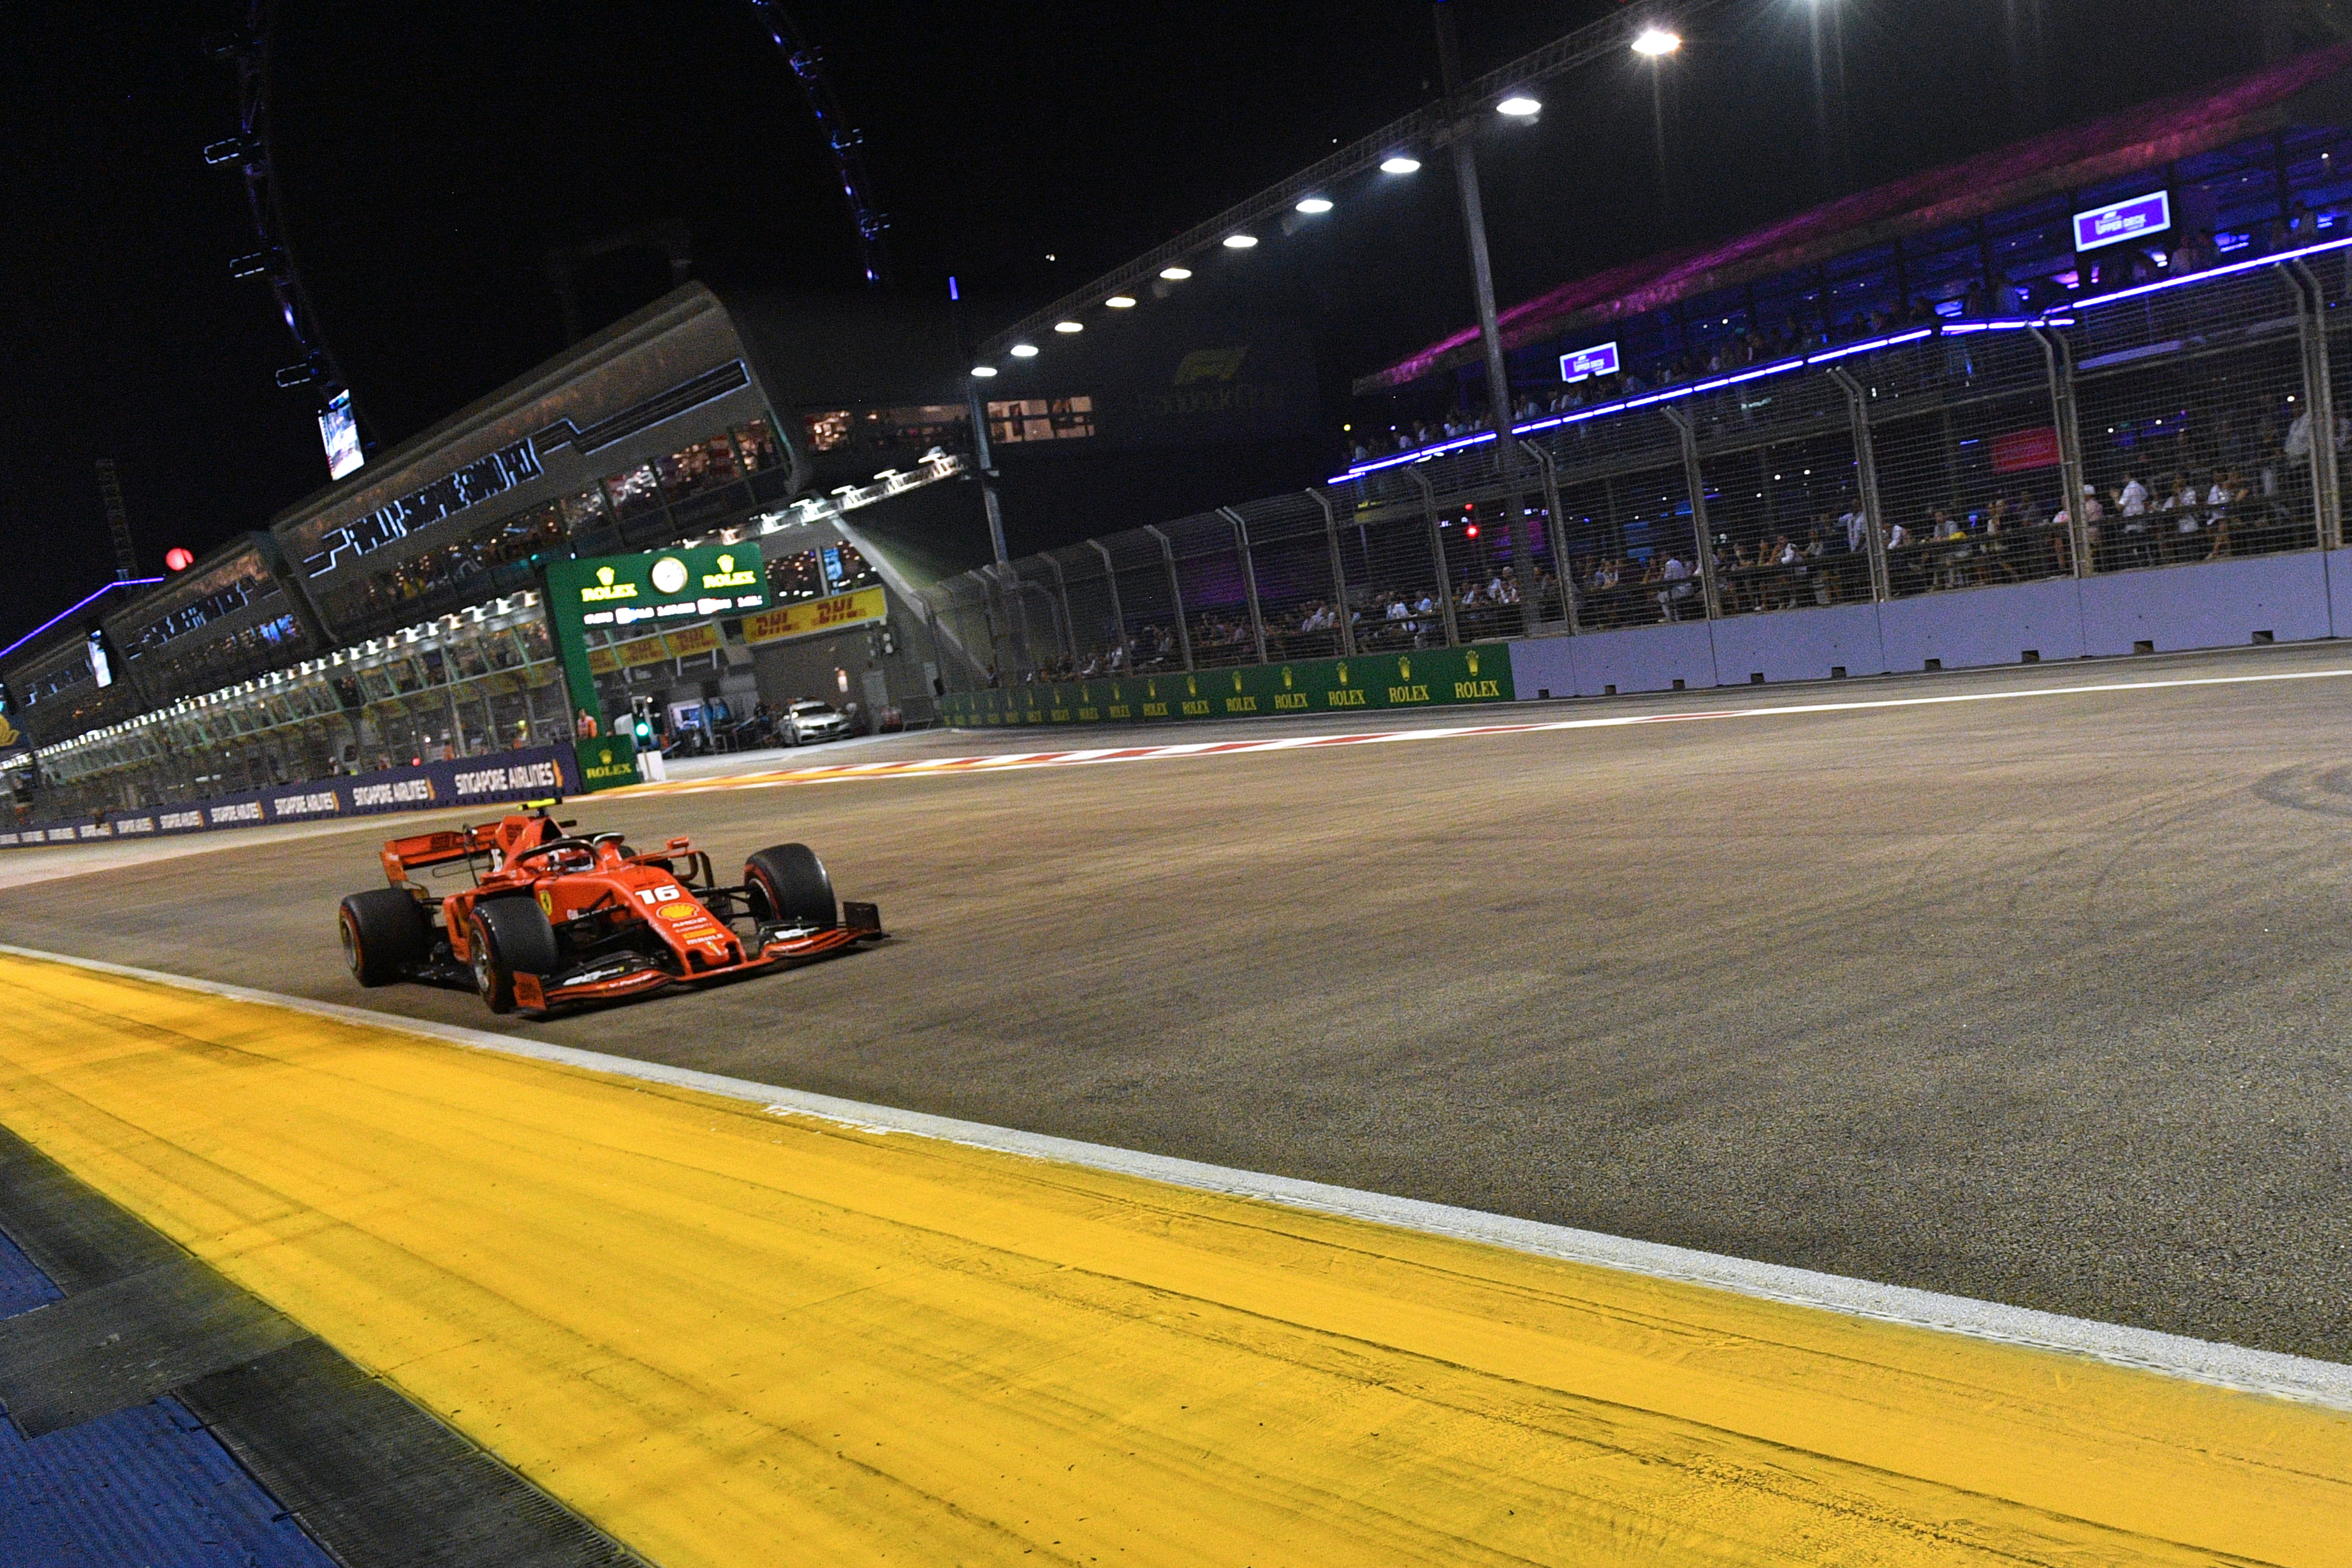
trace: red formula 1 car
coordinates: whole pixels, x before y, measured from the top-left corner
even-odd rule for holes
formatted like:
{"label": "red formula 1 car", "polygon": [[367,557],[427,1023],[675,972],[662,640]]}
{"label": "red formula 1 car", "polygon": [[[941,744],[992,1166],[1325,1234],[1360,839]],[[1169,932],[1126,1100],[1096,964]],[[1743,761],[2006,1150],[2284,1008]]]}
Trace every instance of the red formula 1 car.
{"label": "red formula 1 car", "polygon": [[[340,941],[357,982],[370,988],[406,980],[471,986],[494,1013],[546,1013],[567,1003],[609,1000],[738,977],[835,953],[884,937],[874,904],[836,902],[829,876],[814,853],[800,843],[773,846],[749,856],[740,885],[719,886],[709,856],[680,837],[646,853],[631,850],[618,832],[577,836],[543,808],[478,826],[390,841],[381,853],[389,886],[349,895],[340,905]],[[418,873],[466,877],[469,884],[436,896],[412,879]]]}

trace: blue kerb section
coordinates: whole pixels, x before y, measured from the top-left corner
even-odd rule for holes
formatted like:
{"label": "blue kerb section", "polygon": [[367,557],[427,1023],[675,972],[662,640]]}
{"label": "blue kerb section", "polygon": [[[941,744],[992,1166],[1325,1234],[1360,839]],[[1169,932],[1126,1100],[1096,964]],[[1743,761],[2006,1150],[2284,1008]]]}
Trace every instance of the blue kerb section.
{"label": "blue kerb section", "polygon": [[0,1319],[12,1316],[60,1299],[61,1293],[5,1233],[0,1233]]}
{"label": "blue kerb section", "polygon": [[[0,1419],[0,1568],[335,1568],[331,1561],[176,1400],[166,1397],[28,1441],[9,1420]],[[61,1294],[5,1235],[0,1235],[0,1317],[12,1316],[58,1300]]]}
{"label": "blue kerb section", "polygon": [[175,1400],[166,1397],[26,1442],[10,1423],[0,1423],[0,1565],[16,1568],[335,1568],[331,1561]]}

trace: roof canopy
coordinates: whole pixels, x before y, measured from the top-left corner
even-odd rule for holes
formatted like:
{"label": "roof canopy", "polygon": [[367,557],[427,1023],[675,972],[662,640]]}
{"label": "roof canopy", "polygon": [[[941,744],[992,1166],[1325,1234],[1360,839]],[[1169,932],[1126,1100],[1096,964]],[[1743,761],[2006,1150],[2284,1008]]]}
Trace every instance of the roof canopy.
{"label": "roof canopy", "polygon": [[[1499,313],[1505,350],[1519,349],[1580,329],[1660,308],[1687,298],[1787,272],[1891,240],[1933,232],[2064,191],[2095,184],[2300,121],[2341,119],[2344,73],[2352,69],[2352,42],[2311,52],[2212,89],[2157,100],[2079,126],[2064,129],[1834,201],[1723,243],[1669,252],[1569,282]],[[1472,325],[1355,382],[1359,396],[1387,392],[1479,360],[1478,329]]]}

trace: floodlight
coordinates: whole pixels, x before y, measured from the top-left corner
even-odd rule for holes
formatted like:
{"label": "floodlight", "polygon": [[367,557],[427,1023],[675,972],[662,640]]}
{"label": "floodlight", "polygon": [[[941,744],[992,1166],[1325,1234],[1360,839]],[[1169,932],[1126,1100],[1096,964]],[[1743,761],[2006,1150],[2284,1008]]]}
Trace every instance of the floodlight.
{"label": "floodlight", "polygon": [[1637,54],[1654,58],[1676,51],[1680,47],[1682,41],[1676,34],[1658,26],[1653,26],[1644,28],[1633,42],[1632,48]]}
{"label": "floodlight", "polygon": [[1180,266],[1172,266],[1162,269],[1159,275],[1160,278],[1172,281],[1180,281],[1190,278],[1192,275],[1190,269]]}
{"label": "floodlight", "polygon": [[1402,154],[1397,154],[1384,160],[1379,166],[1383,172],[1401,175],[1417,172],[1422,165],[1417,160]]}
{"label": "floodlight", "polygon": [[971,371],[971,376],[984,379],[993,377],[999,373],[997,368],[992,365],[981,364],[973,367]]}
{"label": "floodlight", "polygon": [[1024,342],[1013,345],[1009,351],[1015,358],[1026,359],[1036,356],[1039,351],[1034,345]]}
{"label": "floodlight", "polygon": [[1132,308],[1138,302],[1134,298],[1121,294],[1109,297],[1104,302],[1108,308],[1118,309]]}
{"label": "floodlight", "polygon": [[1257,236],[1245,233],[1238,233],[1226,235],[1222,243],[1227,249],[1244,250],[1255,246],[1258,243]]}
{"label": "floodlight", "polygon": [[1542,106],[1538,100],[1523,94],[1517,94],[1500,100],[1496,106],[1497,112],[1507,117],[1519,118],[1532,117],[1538,113]]}
{"label": "floodlight", "polygon": [[1075,334],[1083,330],[1083,324],[1076,320],[1065,319],[1055,323],[1053,329],[1057,333],[1067,334]]}
{"label": "floodlight", "polygon": [[1296,211],[1302,214],[1319,214],[1333,210],[1334,204],[1327,198],[1319,196],[1310,196],[1301,199],[1296,205]]}

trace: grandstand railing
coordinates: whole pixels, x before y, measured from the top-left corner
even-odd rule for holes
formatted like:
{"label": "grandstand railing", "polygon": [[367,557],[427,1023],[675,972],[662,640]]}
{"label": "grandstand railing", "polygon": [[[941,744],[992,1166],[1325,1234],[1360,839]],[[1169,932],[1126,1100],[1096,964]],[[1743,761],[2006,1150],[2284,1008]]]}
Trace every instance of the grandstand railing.
{"label": "grandstand railing", "polygon": [[1507,444],[1485,432],[1362,461],[1326,485],[1110,535],[945,580],[924,597],[940,626],[974,654],[979,682],[1229,665],[1792,611],[2342,546],[2340,465],[2352,427],[2351,239],[2080,299],[2037,317],[1917,325],[1519,423]]}

